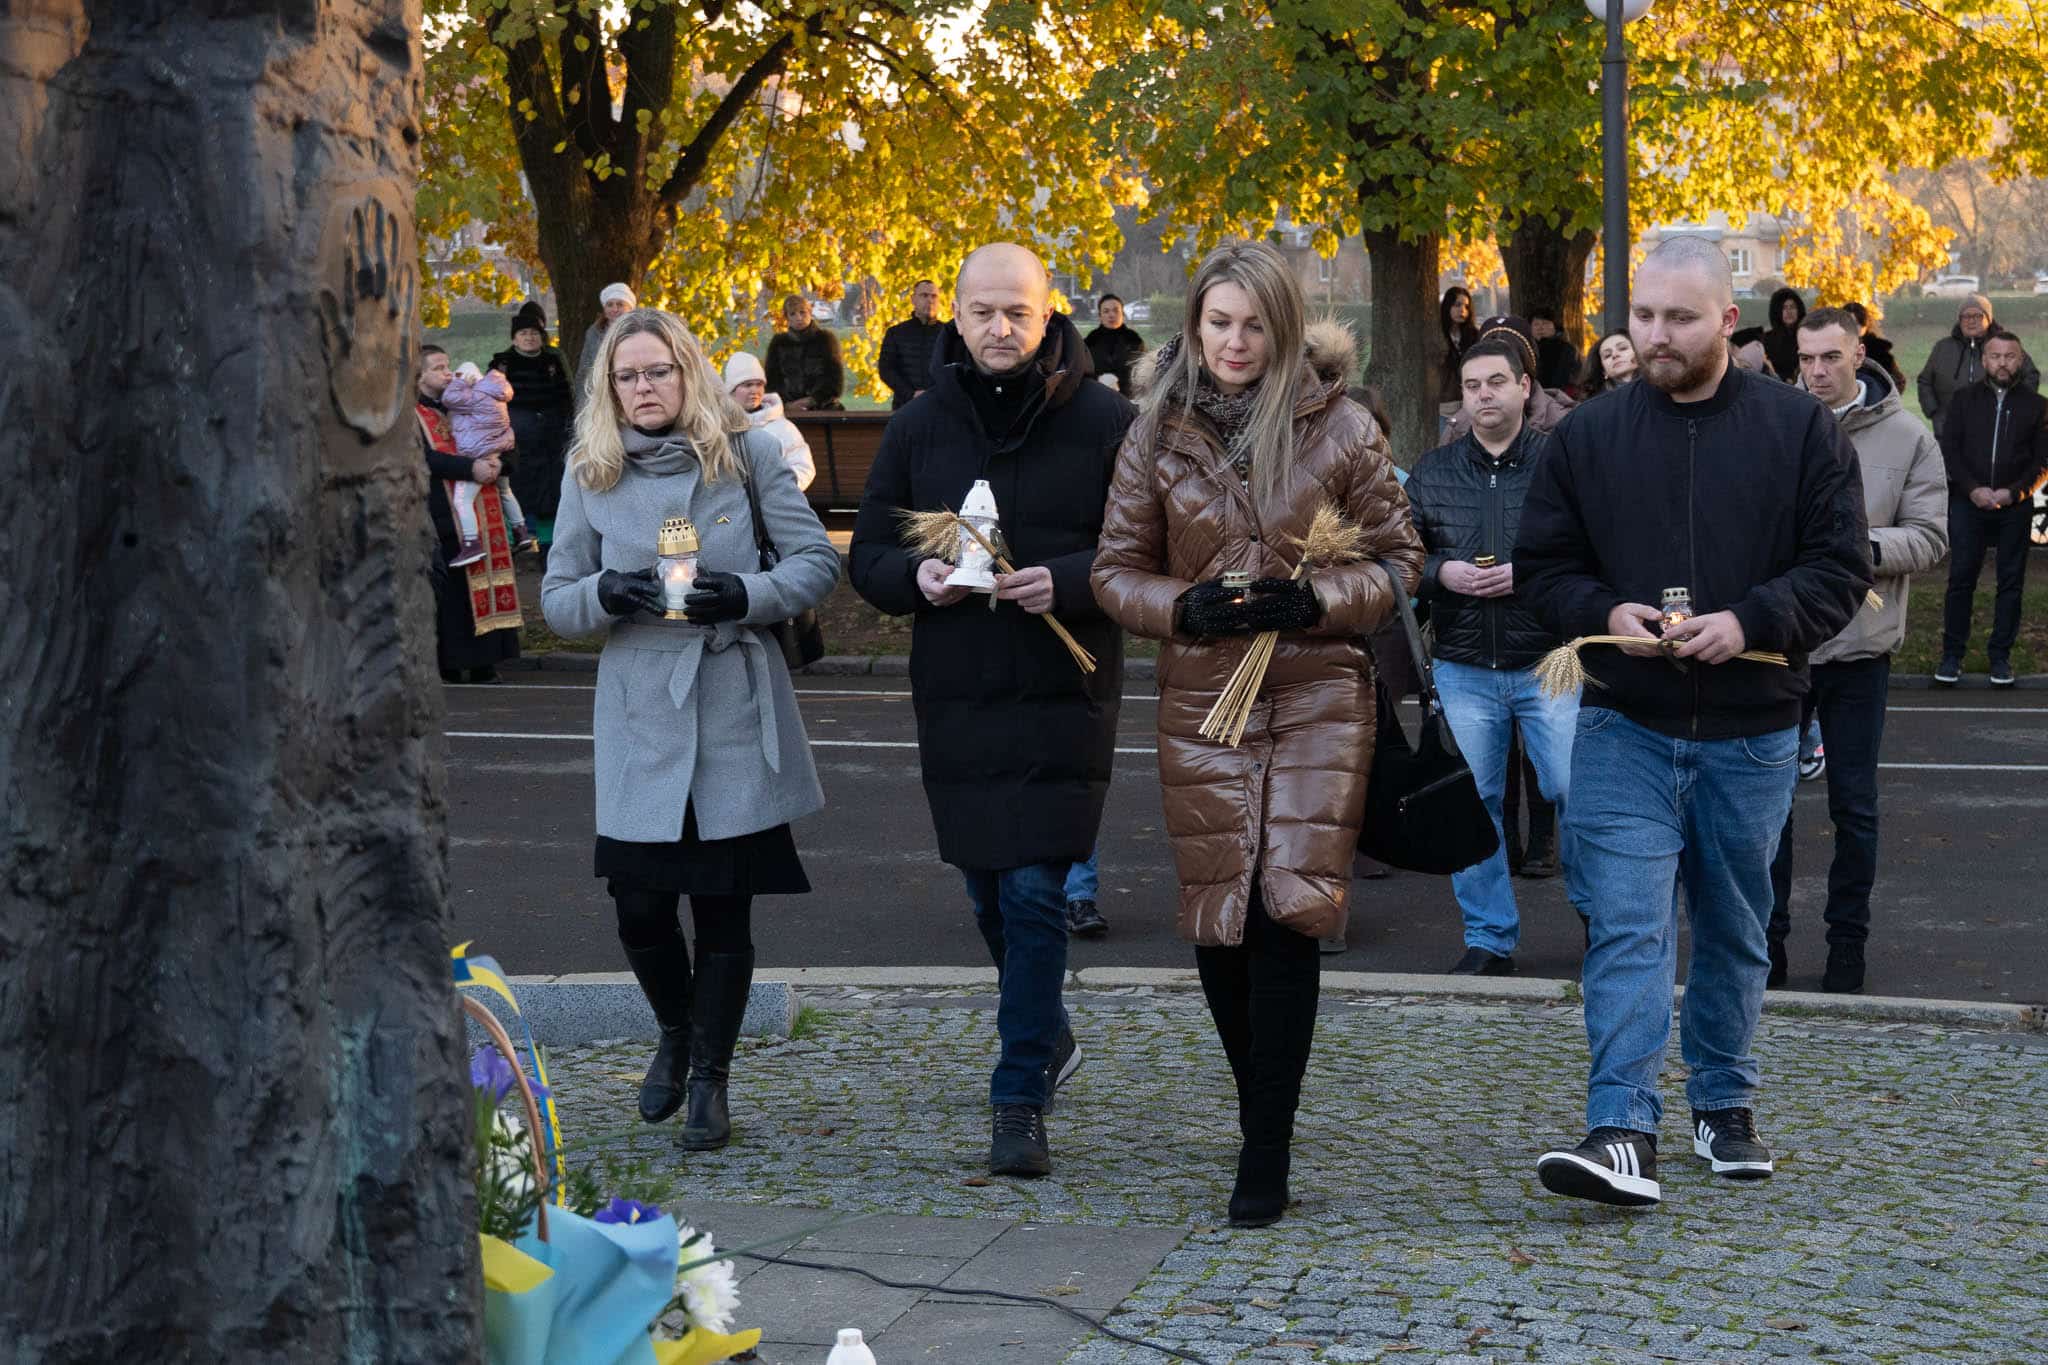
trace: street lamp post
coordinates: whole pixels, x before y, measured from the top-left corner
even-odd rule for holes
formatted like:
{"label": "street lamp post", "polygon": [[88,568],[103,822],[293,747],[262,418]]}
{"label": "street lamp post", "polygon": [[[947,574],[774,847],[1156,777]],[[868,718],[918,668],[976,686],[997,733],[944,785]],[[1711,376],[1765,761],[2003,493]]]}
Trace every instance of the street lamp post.
{"label": "street lamp post", "polygon": [[1627,57],[1623,25],[1647,13],[1654,0],[1584,0],[1590,13],[1604,21],[1606,38],[1602,64],[1603,224],[1602,254],[1604,266],[1605,332],[1627,329],[1631,233],[1629,229],[1628,190]]}

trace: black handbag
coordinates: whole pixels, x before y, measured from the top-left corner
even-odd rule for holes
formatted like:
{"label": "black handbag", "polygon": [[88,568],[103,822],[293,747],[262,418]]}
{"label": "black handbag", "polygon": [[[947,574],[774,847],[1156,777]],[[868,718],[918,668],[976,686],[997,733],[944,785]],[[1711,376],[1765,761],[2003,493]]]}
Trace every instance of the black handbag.
{"label": "black handbag", "polygon": [[[816,662],[825,655],[825,641],[815,608],[806,608],[794,616],[767,627],[780,647],[788,666],[793,670]],[[737,436],[731,441],[742,472],[761,572],[769,572],[779,563],[780,555],[768,534],[755,492],[750,461],[742,438]]]}
{"label": "black handbag", "polygon": [[1422,701],[1422,717],[1416,743],[1411,746],[1400,723],[1397,698],[1390,696],[1376,675],[1377,739],[1359,842],[1360,851],[1390,866],[1437,875],[1455,873],[1485,860],[1500,847],[1500,837],[1447,722],[1409,596],[1393,567],[1381,561],[1396,598]]}

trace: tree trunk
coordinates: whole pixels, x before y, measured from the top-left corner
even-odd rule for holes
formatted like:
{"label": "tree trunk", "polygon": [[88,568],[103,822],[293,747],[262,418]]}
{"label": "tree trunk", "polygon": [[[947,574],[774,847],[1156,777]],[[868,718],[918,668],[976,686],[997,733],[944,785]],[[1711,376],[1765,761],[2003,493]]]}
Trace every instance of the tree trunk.
{"label": "tree trunk", "polygon": [[412,414],[416,262],[412,223],[421,60],[418,0],[13,0],[0,21],[0,484],[10,495],[0,546],[0,766],[6,788],[0,850],[0,1234],[10,1268],[0,1330],[10,1360],[459,1361],[475,1359],[480,1290],[467,1162],[469,1100],[446,956],[445,837],[422,460]]}
{"label": "tree trunk", "polygon": [[1394,429],[1389,436],[1398,463],[1406,469],[1437,444],[1439,382],[1447,346],[1437,324],[1438,239],[1435,235],[1410,240],[1390,231],[1369,231],[1363,234],[1371,265],[1370,355],[1365,378],[1381,390]]}
{"label": "tree trunk", "polygon": [[1525,217],[1507,240],[1502,255],[1510,287],[1510,312],[1527,319],[1535,309],[1554,310],[1563,336],[1582,353],[1597,340],[1585,327],[1586,270],[1598,234],[1589,229],[1569,234],[1536,216]]}
{"label": "tree trunk", "polygon": [[643,274],[658,252],[658,240],[628,219],[599,215],[582,227],[571,206],[558,200],[546,200],[535,194],[539,244],[555,294],[557,342],[564,351],[573,374],[582,363],[583,341],[588,328],[603,314],[599,294],[610,283],[623,282],[638,292]]}

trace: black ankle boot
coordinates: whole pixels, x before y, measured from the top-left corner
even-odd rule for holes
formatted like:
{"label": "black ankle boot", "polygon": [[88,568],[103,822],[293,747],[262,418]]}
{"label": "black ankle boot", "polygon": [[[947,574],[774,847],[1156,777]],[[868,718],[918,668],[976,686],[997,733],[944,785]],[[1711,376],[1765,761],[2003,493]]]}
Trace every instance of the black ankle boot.
{"label": "black ankle boot", "polygon": [[644,1079],[639,1098],[639,1111],[644,1121],[655,1124],[671,1116],[682,1104],[689,1061],[691,1002],[691,971],[687,947],[679,936],[668,943],[649,948],[626,948],[627,959],[661,1027],[657,1050]]}
{"label": "black ankle boot", "polygon": [[705,1151],[721,1149],[730,1141],[731,1127],[727,1098],[730,1065],[746,1007],[755,959],[753,950],[736,954],[700,954],[692,1009],[688,1109],[678,1144],[686,1151]]}
{"label": "black ankle boot", "polygon": [[1263,1227],[1279,1221],[1288,1202],[1288,1178],[1290,1166],[1290,1149],[1286,1143],[1254,1143],[1247,1141],[1241,1148],[1235,1185],[1228,1206],[1228,1221],[1232,1227]]}

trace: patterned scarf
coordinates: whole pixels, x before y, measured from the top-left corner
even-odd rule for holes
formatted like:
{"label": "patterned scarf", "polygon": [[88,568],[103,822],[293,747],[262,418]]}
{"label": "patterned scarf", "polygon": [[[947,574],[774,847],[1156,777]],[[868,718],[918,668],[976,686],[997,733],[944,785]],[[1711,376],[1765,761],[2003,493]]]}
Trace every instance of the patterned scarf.
{"label": "patterned scarf", "polygon": [[[1249,477],[1250,453],[1243,449],[1253,407],[1259,395],[1264,376],[1236,395],[1226,395],[1216,388],[1205,368],[1198,372],[1195,390],[1190,405],[1214,424],[1223,440],[1230,462],[1241,479]],[[1178,333],[1164,344],[1157,353],[1155,373],[1171,373],[1181,345],[1182,335]]]}

